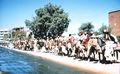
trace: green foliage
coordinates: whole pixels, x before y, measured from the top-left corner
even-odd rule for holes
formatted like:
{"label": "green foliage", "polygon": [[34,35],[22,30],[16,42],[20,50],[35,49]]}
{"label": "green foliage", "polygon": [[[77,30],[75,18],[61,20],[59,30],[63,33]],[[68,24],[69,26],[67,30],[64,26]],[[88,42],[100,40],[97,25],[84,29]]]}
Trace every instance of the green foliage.
{"label": "green foliage", "polygon": [[120,42],[120,36],[117,36],[118,42]]}
{"label": "green foliage", "polygon": [[100,32],[96,31],[93,33],[96,35],[100,35]]}
{"label": "green foliage", "polygon": [[90,34],[91,30],[92,32],[94,27],[90,22],[86,23],[83,23],[79,28],[79,32],[88,32],[86,33]]}
{"label": "green foliage", "polygon": [[96,33],[96,35],[104,34],[103,33],[104,29],[105,29],[109,28],[105,25],[102,25],[98,30]]}
{"label": "green foliage", "polygon": [[97,30],[99,31],[95,32],[97,36],[98,35],[103,34],[103,32],[106,28],[107,29],[111,32],[111,27],[109,26],[103,25]]}
{"label": "green foliage", "polygon": [[32,21],[26,20],[25,23],[28,28],[32,31],[36,39],[37,38],[39,37],[44,38],[46,36],[50,36],[54,37],[59,36],[66,30],[67,30],[69,23],[70,20],[68,18],[67,12],[66,14],[63,9],[62,9],[58,6],[56,5],[48,4],[46,5],[42,8],[37,9],[35,10],[36,16],[32,18],[34,19]]}
{"label": "green foliage", "polygon": [[32,37],[32,32],[29,33],[31,34],[29,34],[27,39],[30,40]]}
{"label": "green foliage", "polygon": [[12,36],[14,40],[19,40],[17,39],[24,40],[26,37],[26,33],[23,31],[17,31],[19,32],[15,31],[17,32],[12,32]]}
{"label": "green foliage", "polygon": [[106,30],[107,28],[107,26],[106,25],[102,25],[99,29],[99,33],[102,34],[105,28]]}

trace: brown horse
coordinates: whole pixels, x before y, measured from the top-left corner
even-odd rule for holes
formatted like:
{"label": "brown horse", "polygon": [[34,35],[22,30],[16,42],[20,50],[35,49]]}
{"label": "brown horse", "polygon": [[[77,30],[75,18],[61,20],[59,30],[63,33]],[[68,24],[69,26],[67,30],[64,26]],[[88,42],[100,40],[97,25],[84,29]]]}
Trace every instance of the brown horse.
{"label": "brown horse", "polygon": [[82,43],[85,48],[85,51],[87,51],[88,47],[88,41],[90,40],[84,40],[86,41],[82,41],[84,42]]}
{"label": "brown horse", "polygon": [[83,50],[86,57],[87,55],[88,48],[89,36],[87,34],[82,42],[83,47],[84,45],[84,50]]}

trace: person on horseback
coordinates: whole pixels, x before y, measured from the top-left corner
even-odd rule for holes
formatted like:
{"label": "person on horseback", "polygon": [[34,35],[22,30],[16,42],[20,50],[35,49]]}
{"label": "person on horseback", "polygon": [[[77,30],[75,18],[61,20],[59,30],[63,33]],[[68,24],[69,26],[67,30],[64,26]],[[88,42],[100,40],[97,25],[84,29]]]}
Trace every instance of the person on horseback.
{"label": "person on horseback", "polygon": [[109,58],[109,59],[113,57],[114,49],[115,46],[117,42],[118,42],[116,37],[112,34],[110,33],[109,29],[105,29],[103,32],[103,39],[105,42],[105,46],[103,48],[104,52],[103,53],[105,59],[108,58]]}
{"label": "person on horseback", "polygon": [[87,53],[88,55],[88,59],[92,58],[91,57],[90,58],[91,54],[93,54],[94,61],[95,59],[95,50],[97,52],[100,48],[97,42],[97,36],[94,36],[96,35],[92,32],[91,31],[90,41],[89,39],[88,45],[88,49]]}
{"label": "person on horseback", "polygon": [[[87,55],[87,47],[89,39],[89,34],[88,36],[87,32],[81,32],[77,35],[79,35],[76,40],[74,37],[72,44],[72,47],[74,47],[75,51],[74,49],[74,53],[75,59],[80,57],[81,58],[82,56],[83,60]],[[75,46],[73,46],[73,45],[74,45]]]}
{"label": "person on horseback", "polygon": [[103,38],[105,41],[108,40],[113,41],[115,43],[119,42],[118,41],[116,37],[115,35],[114,37],[113,33],[112,35],[108,29],[105,29],[103,32],[104,36],[103,34]]}

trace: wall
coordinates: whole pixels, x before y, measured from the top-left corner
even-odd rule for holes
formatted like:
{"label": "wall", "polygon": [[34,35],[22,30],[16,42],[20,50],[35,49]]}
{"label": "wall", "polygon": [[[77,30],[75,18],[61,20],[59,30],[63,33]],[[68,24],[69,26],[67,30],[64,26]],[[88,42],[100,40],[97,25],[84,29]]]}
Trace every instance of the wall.
{"label": "wall", "polygon": [[112,34],[117,35],[115,36],[120,36],[120,10],[115,11],[109,12],[109,24],[112,29]]}

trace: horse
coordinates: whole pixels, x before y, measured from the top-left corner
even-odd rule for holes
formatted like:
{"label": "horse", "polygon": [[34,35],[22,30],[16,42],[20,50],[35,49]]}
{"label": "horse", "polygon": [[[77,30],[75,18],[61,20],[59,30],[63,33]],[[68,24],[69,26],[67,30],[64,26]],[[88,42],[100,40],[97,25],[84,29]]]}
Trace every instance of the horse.
{"label": "horse", "polygon": [[69,56],[71,56],[73,52],[73,49],[75,45],[75,41],[74,43],[75,39],[73,36],[71,36],[67,39],[66,43],[67,41],[66,48],[68,57]]}
{"label": "horse", "polygon": [[[88,49],[87,53],[88,55],[88,59],[92,57],[90,57],[92,53],[93,55],[93,56],[94,61],[96,57],[95,57],[98,52],[99,60],[101,60],[100,54],[102,54],[103,59],[104,57],[105,50],[102,49],[104,45],[104,42],[101,38],[97,37],[91,37],[91,38],[88,43]],[[95,54],[95,52],[96,52],[96,53]]]}
{"label": "horse", "polygon": [[81,46],[85,48],[83,49],[82,49],[84,53],[84,57],[87,57],[88,47],[88,43],[90,39],[88,35],[85,35],[85,37],[81,43],[83,45]]}
{"label": "horse", "polygon": [[[101,38],[99,38],[101,37],[97,38],[97,42],[100,47],[100,51],[98,51],[99,61],[102,61],[100,60],[105,61],[106,61],[105,52],[105,45],[106,45],[105,41]],[[101,53],[102,55],[102,60],[101,57]]]}
{"label": "horse", "polygon": [[[103,61],[106,61],[107,59],[111,60],[115,60],[113,58],[113,56],[115,56],[114,52],[114,48],[115,48],[117,42],[117,38],[113,35],[109,33],[109,34],[104,35],[103,39],[101,40],[104,40],[104,43],[101,44],[105,46],[102,46],[102,49]],[[105,38],[105,36],[106,36],[106,37]]]}
{"label": "horse", "polygon": [[81,53],[83,58],[83,55],[85,58],[85,54],[84,49],[86,48],[82,45],[80,40],[76,42],[75,47],[75,58],[81,57]]}

